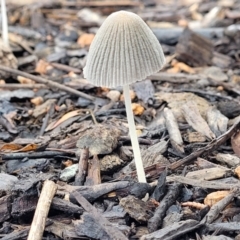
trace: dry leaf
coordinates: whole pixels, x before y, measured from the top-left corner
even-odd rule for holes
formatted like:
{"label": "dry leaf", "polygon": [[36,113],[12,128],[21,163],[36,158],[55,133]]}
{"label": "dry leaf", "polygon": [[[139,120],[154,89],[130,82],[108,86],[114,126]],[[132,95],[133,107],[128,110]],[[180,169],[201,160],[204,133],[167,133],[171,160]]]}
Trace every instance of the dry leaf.
{"label": "dry leaf", "polygon": [[116,102],[119,100],[120,96],[120,92],[116,90],[112,90],[110,91],[106,94],[107,98],[108,98],[113,101]]}
{"label": "dry leaf", "polygon": [[231,192],[229,191],[216,191],[218,192],[213,192],[207,195],[205,199],[204,200],[204,204],[210,206],[210,207],[212,206],[221,200],[225,197]]}
{"label": "dry leaf", "polygon": [[42,60],[39,60],[37,64],[36,65],[35,72],[39,73],[40,74],[46,74],[48,70],[52,69],[53,67],[48,63]]}
{"label": "dry leaf", "polygon": [[0,151],[6,152],[10,152],[21,149],[22,147],[23,146],[18,144],[12,143],[7,143],[3,145],[0,149]]}
{"label": "dry leaf", "polygon": [[70,112],[69,112],[63,116],[58,120],[53,123],[49,124],[45,131],[48,131],[53,129],[60,125],[62,123],[70,118],[74,117],[83,113],[82,112],[81,110],[75,110]]}
{"label": "dry leaf", "polygon": [[240,166],[239,166],[235,168],[234,172],[238,177],[240,180]]}
{"label": "dry leaf", "polygon": [[138,129],[136,129],[137,136],[141,136],[142,134],[142,130]]}
{"label": "dry leaf", "polygon": [[22,84],[35,84],[35,81],[32,80],[21,76],[17,76],[17,80]]}
{"label": "dry leaf", "polygon": [[178,26],[183,27],[184,27],[184,28],[188,26],[188,21],[185,19],[179,19],[178,22]]}
{"label": "dry leaf", "polygon": [[142,114],[144,111],[144,106],[143,108],[140,104],[136,103],[132,103],[131,105],[133,113],[135,114],[133,115],[142,115]]}
{"label": "dry leaf", "polygon": [[240,133],[239,131],[233,135],[231,139],[231,142],[232,148],[235,154],[239,157],[240,157]]}
{"label": "dry leaf", "polygon": [[37,97],[32,99],[31,98],[31,103],[35,105],[36,106],[37,106],[43,103],[43,98],[40,96]]}
{"label": "dry leaf", "polygon": [[69,160],[64,161],[62,164],[66,167],[72,166],[73,165],[73,161],[68,159]]}
{"label": "dry leaf", "polygon": [[179,62],[175,59],[173,59],[171,65],[174,67],[172,68],[167,70],[167,72],[173,73],[177,73],[182,71],[193,74],[195,73],[195,70],[186,64],[182,62]]}
{"label": "dry leaf", "polygon": [[40,146],[41,145],[35,144],[29,144],[20,149],[13,151],[16,152],[24,152],[33,151],[37,150]]}
{"label": "dry leaf", "polygon": [[33,112],[33,116],[36,118],[43,114],[47,112],[53,103],[54,104],[56,101],[56,99],[48,99],[47,101],[40,105],[35,108]]}
{"label": "dry leaf", "polygon": [[107,194],[108,198],[113,198],[117,196],[116,192],[111,192]]}
{"label": "dry leaf", "polygon": [[[134,100],[136,96],[135,92],[132,90],[129,91],[131,100]],[[120,98],[120,101],[124,101],[124,95],[122,94]]]}
{"label": "dry leaf", "polygon": [[92,42],[95,36],[94,34],[85,33],[83,34],[78,38],[77,43],[82,47],[86,47],[90,46],[90,45]]}

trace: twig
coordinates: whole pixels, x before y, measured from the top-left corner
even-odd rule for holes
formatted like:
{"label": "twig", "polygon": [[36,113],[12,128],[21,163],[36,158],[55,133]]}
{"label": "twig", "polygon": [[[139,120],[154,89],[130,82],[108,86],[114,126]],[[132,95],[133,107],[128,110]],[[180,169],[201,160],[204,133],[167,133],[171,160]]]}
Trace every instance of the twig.
{"label": "twig", "polygon": [[34,216],[29,233],[27,240],[41,240],[42,238],[45,227],[47,217],[50,207],[53,198],[57,190],[57,186],[53,181],[47,180],[44,183],[42,191],[38,202]]}
{"label": "twig", "polygon": [[114,7],[119,6],[119,7],[128,6],[128,7],[133,6],[131,7],[135,6],[136,7],[141,5],[138,1],[136,2],[128,0],[116,1],[98,1],[94,0],[96,1],[78,1],[77,3],[67,1],[63,1],[61,2],[62,6],[67,7],[87,7],[110,7],[110,6]]}
{"label": "twig", "polygon": [[92,101],[96,98],[76,90],[53,81],[46,79],[42,77],[37,76],[27,73],[17,70],[7,67],[1,65],[0,68],[0,70],[11,73],[12,74],[18,75],[34,80],[34,81],[48,85],[49,87],[61,89],[62,90],[77,96],[85,98]]}
{"label": "twig", "polygon": [[48,87],[44,84],[0,84],[0,89],[2,88],[6,89],[4,88],[11,89],[22,89],[25,88],[23,89],[27,88],[26,89],[30,88],[31,89],[38,88],[43,89],[41,88],[46,88]]}
{"label": "twig", "polygon": [[55,69],[56,68],[60,70],[62,70],[68,72],[81,73],[81,70],[77,68],[76,68],[66,65],[58,63],[52,63],[54,62],[48,64],[52,65]]}
{"label": "twig", "polygon": [[162,200],[160,204],[156,210],[153,217],[149,219],[148,224],[148,228],[149,232],[153,232],[155,231],[162,225],[163,219],[166,214],[167,209],[173,204],[179,195],[180,191],[182,185],[178,183],[173,184],[175,185],[170,186],[168,191],[164,198]]}
{"label": "twig", "polygon": [[0,155],[3,161],[4,160],[22,159],[25,158],[43,158],[43,157],[47,158],[51,157],[55,157],[59,155],[66,155],[75,154],[75,152],[69,152],[69,150],[55,149],[53,150],[55,151],[51,151],[48,149],[46,149],[50,151],[32,152],[26,152],[8,153],[1,153]]}
{"label": "twig", "polygon": [[90,149],[86,148],[81,150],[81,155],[78,166],[78,171],[75,177],[75,180],[74,185],[77,186],[81,186],[83,185],[86,178],[88,167],[89,150]]}
{"label": "twig", "polygon": [[201,148],[196,151],[192,153],[186,157],[176,162],[171,164],[169,167],[170,169],[174,170],[186,164],[188,164],[195,159],[200,156],[204,153],[208,153],[208,154],[212,152],[225,142],[230,138],[232,137],[232,136],[240,126],[240,121],[236,123],[227,131],[227,132],[215,139],[206,146]]}
{"label": "twig", "polygon": [[52,113],[53,113],[54,109],[54,104],[51,104],[51,105],[43,121],[43,123],[40,131],[39,136],[43,136],[45,130],[49,121],[49,118]]}
{"label": "twig", "polygon": [[200,75],[192,74],[176,73],[172,73],[163,72],[159,73],[153,74],[148,77],[148,79],[161,81],[175,83],[179,83],[177,84],[184,83],[188,83],[192,81],[195,81],[201,79],[201,77]]}

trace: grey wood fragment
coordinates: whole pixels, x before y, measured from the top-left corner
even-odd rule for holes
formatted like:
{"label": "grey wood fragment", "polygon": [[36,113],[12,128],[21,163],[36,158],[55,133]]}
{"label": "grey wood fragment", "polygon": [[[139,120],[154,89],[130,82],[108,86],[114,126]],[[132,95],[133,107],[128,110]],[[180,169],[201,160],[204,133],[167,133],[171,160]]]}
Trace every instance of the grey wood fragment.
{"label": "grey wood fragment", "polygon": [[[164,166],[166,166],[170,164],[170,163],[167,158],[166,158],[162,155],[167,149],[168,142],[166,141],[161,141],[151,146],[147,149],[142,151],[142,159],[144,167],[145,168],[154,164],[160,164]],[[115,178],[117,178],[123,175],[127,175],[136,170],[136,167],[133,159],[131,162],[115,174],[114,175]]]}
{"label": "grey wood fragment", "polygon": [[182,185],[178,183],[176,183],[170,186],[167,193],[162,200],[156,210],[153,217],[148,221],[148,226],[149,232],[153,232],[155,231],[162,225],[163,219],[166,214],[167,209],[175,202],[180,192],[181,187]]}
{"label": "grey wood fragment", "polygon": [[183,216],[183,214],[182,213],[172,212],[170,213],[165,217],[163,221],[163,225],[162,227],[164,228],[168,226],[170,226],[175,223],[180,221]]}
{"label": "grey wood fragment", "polygon": [[142,240],[171,240],[182,235],[199,227],[200,226],[198,221],[189,219],[190,220],[182,221],[178,222],[157,231],[153,232],[149,234],[144,235],[139,239]]}
{"label": "grey wood fragment", "polygon": [[202,239],[203,240],[235,240],[232,238],[228,237],[224,235],[219,235],[215,236],[211,235],[204,236],[203,234]]}
{"label": "grey wood fragment", "polygon": [[233,188],[234,187],[240,187],[240,181],[239,181],[236,183],[223,183],[219,180],[218,182],[217,180],[213,181],[198,180],[181,176],[168,176],[167,178],[167,182],[172,182],[174,181],[181,182],[181,183],[193,186],[200,187],[206,189],[206,188],[220,190],[228,190]]}
{"label": "grey wood fragment", "polygon": [[2,173],[0,173],[0,197],[4,195],[5,195],[6,192],[10,191],[15,184],[16,183],[18,182],[18,178],[14,176],[8,174]]}
{"label": "grey wood fragment", "polygon": [[182,106],[183,113],[186,120],[191,127],[197,131],[201,133],[210,139],[214,139],[215,138],[215,134],[212,132],[207,123],[203,118],[199,112],[197,107],[196,103],[192,101],[188,101],[185,105]]}
{"label": "grey wood fragment", "polygon": [[216,156],[216,160],[220,162],[221,163],[228,165],[230,167],[235,167],[239,165],[240,165],[240,158],[231,154],[218,153]]}
{"label": "grey wood fragment", "polygon": [[7,195],[0,198],[0,223],[1,223],[7,220],[11,217],[11,195]]}
{"label": "grey wood fragment", "polygon": [[171,143],[173,141],[176,143],[171,145],[175,146],[173,145],[177,144],[175,145],[179,145],[178,146],[176,150],[178,150],[182,153],[184,153],[183,142],[182,138],[178,125],[177,121],[174,115],[170,109],[168,108],[164,108],[164,116],[166,121],[165,122],[170,138]]}
{"label": "grey wood fragment", "polygon": [[120,200],[120,204],[130,216],[140,223],[147,222],[149,218],[153,216],[153,212],[151,212],[146,202],[143,201],[131,195],[128,196]]}
{"label": "grey wood fragment", "polygon": [[228,122],[228,118],[225,116],[218,110],[214,107],[210,107],[207,113],[207,121],[209,125],[210,128],[214,134],[218,137],[223,134],[227,131]]}
{"label": "grey wood fragment", "polygon": [[240,226],[239,222],[219,222],[221,223],[216,223],[206,224],[207,229],[211,230],[209,231],[214,231],[220,229],[223,231],[240,231]]}
{"label": "grey wood fragment", "polygon": [[231,169],[229,169],[225,168],[225,169],[218,167],[211,167],[213,168],[202,169],[194,171],[188,172],[186,176],[186,177],[195,179],[196,180],[213,180],[221,178],[228,176],[231,176],[232,172]]}

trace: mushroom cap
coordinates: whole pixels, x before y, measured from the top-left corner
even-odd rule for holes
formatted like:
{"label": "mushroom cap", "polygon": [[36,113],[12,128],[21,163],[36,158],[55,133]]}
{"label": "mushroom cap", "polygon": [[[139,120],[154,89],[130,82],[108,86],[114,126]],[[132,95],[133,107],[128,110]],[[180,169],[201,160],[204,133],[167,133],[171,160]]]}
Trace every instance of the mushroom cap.
{"label": "mushroom cap", "polygon": [[145,79],[148,76],[160,70],[163,66],[165,62],[165,58],[160,44],[156,37],[144,21],[137,15],[133,13],[125,11],[119,11],[109,15],[99,29],[90,47],[85,68],[84,69],[84,77],[91,81],[94,85],[99,86],[114,87],[127,85],[137,81]]}

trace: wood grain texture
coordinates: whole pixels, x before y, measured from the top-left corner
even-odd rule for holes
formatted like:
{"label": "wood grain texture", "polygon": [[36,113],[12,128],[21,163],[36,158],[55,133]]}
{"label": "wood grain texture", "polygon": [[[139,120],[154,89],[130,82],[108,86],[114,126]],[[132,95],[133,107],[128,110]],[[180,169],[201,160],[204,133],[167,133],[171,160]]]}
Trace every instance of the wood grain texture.
{"label": "wood grain texture", "polygon": [[139,16],[133,13],[124,11],[120,11],[112,14],[106,19],[98,31],[90,47],[86,65],[84,69],[84,76],[90,81],[97,86],[104,86],[108,87],[123,86],[144,79],[148,76],[159,71],[165,63],[165,58],[160,44],[151,30]]}

